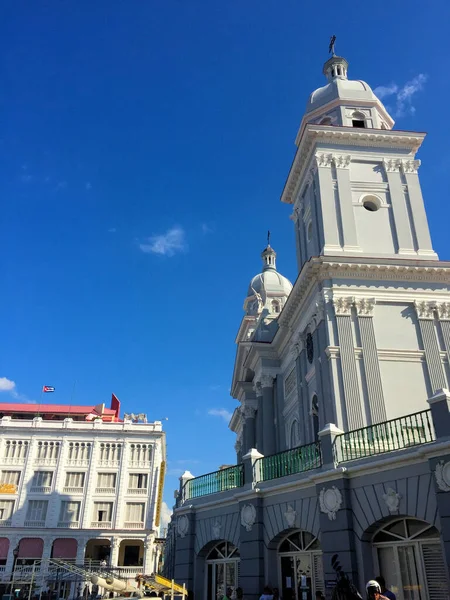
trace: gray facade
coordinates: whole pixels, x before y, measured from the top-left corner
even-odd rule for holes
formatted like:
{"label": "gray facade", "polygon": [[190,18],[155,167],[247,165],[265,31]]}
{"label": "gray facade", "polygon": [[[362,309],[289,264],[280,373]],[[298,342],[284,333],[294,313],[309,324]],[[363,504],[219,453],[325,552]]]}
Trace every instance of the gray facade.
{"label": "gray facade", "polygon": [[221,600],[227,588],[243,587],[245,599],[257,599],[266,583],[279,588],[284,600],[310,600],[318,590],[330,596],[337,577],[331,561],[335,555],[346,574],[364,591],[366,581],[382,573],[400,600],[435,600],[449,597],[450,535],[450,307],[450,263],[440,262],[432,247],[418,175],[419,161],[415,158],[425,134],[393,131],[393,120],[365,82],[348,80],[346,59],[332,57],[323,69],[329,83],[312,94],[296,140],[297,152],[281,198],[292,205],[299,274],[294,286],[276,271],[276,252],[268,245],[262,254],[263,272],[251,279],[238,336],[231,395],[239,402],[229,425],[236,434],[237,466],[205,476],[183,475],[166,552],[167,574],[184,583],[201,600]]}

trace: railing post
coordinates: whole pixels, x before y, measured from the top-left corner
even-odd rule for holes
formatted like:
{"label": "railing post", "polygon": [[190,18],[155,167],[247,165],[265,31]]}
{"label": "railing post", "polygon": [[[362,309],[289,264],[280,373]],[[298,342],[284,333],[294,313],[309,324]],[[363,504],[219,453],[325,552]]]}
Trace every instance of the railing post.
{"label": "railing post", "polygon": [[244,466],[244,483],[248,484],[252,483],[252,485],[256,483],[260,480],[259,474],[254,474],[254,468],[255,462],[259,459],[264,457],[256,448],[251,448],[248,453],[244,455],[242,459]]}
{"label": "railing post", "polygon": [[436,436],[437,439],[450,437],[450,391],[447,389],[438,389],[428,401],[430,408]]}
{"label": "railing post", "polygon": [[326,468],[335,468],[336,465],[342,457],[338,456],[336,461],[334,449],[335,438],[339,435],[345,433],[332,423],[328,423],[318,434],[320,441],[322,456],[322,465]]}
{"label": "railing post", "polygon": [[181,504],[182,503],[186,500],[185,495],[185,485],[189,480],[194,479],[194,477],[191,472],[186,470],[181,476],[179,479],[180,483],[180,492],[179,496],[181,500]]}

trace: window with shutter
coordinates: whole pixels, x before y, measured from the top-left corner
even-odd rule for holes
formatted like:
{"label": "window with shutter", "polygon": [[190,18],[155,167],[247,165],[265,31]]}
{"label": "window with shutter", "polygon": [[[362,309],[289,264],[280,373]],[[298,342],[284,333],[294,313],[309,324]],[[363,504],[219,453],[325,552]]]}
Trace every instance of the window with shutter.
{"label": "window with shutter", "polygon": [[324,586],[323,563],[323,559],[322,554],[313,554],[313,568],[314,588],[316,592],[320,591],[324,592]]}
{"label": "window with shutter", "polygon": [[1,500],[3,501],[0,501],[0,520],[6,520],[10,519],[13,513],[14,503],[14,501],[5,500]]}
{"label": "window with shutter", "polygon": [[446,576],[446,569],[440,544],[436,543],[435,544],[423,543],[422,548],[423,557],[429,600],[440,600],[447,597],[448,591]]}
{"label": "window with shutter", "polygon": [[0,484],[6,484],[18,486],[20,479],[21,472],[19,471],[3,471],[2,474]]}
{"label": "window with shutter", "polygon": [[80,508],[80,502],[63,501],[61,504],[59,520],[60,522],[69,523],[78,522],[79,518]]}
{"label": "window with shutter", "polygon": [[48,501],[30,500],[28,506],[26,517],[25,524],[28,522],[33,523],[40,522],[45,522],[47,511]]}

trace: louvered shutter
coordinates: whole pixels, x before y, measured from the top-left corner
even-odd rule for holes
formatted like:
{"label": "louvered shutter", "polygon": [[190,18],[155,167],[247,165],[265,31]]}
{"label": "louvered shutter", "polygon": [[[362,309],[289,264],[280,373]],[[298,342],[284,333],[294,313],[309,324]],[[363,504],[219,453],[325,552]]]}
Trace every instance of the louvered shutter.
{"label": "louvered shutter", "polygon": [[314,588],[314,592],[320,591],[324,592],[324,586],[323,565],[323,561],[322,554],[313,554],[313,572]]}
{"label": "louvered shutter", "polygon": [[440,544],[436,543],[424,543],[422,546],[422,551],[428,591],[428,600],[440,600],[450,597],[450,591],[448,587],[446,575],[446,569]]}

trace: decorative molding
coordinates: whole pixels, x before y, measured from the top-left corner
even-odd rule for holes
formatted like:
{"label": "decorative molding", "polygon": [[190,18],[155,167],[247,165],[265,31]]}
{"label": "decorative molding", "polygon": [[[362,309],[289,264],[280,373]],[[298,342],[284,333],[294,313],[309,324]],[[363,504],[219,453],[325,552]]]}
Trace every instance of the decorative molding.
{"label": "decorative molding", "polygon": [[186,515],[182,515],[178,517],[177,522],[177,530],[179,537],[184,538],[187,534],[189,530],[189,520],[187,516]]}
{"label": "decorative molding", "polygon": [[256,509],[254,505],[251,504],[247,504],[242,507],[241,512],[241,524],[248,532],[251,531],[254,524],[256,520]]}
{"label": "decorative molding", "polygon": [[358,298],[355,302],[356,309],[358,316],[366,316],[373,317],[374,307],[376,303],[375,298]]}
{"label": "decorative molding", "polygon": [[317,167],[331,167],[333,163],[333,155],[331,154],[317,153],[315,155],[315,159]]}
{"label": "decorative molding", "polygon": [[383,165],[386,172],[386,173],[393,172],[399,172],[401,167],[402,167],[402,161],[399,159],[383,159]]}
{"label": "decorative molding", "polygon": [[334,164],[336,168],[347,169],[349,168],[351,161],[351,155],[333,155],[332,158],[333,164]]}
{"label": "decorative molding", "polygon": [[234,445],[234,447],[236,454],[239,454],[242,448],[242,442],[239,440],[237,440]]}
{"label": "decorative molding", "polygon": [[329,520],[335,520],[337,512],[338,512],[342,505],[343,501],[342,495],[340,491],[335,485],[327,489],[323,488],[320,493],[319,496],[320,511],[328,515]]}
{"label": "decorative molding", "polygon": [[284,381],[284,392],[285,398],[290,395],[293,391],[297,389],[297,372],[296,365],[295,365],[286,377]]}
{"label": "decorative molding", "polygon": [[292,221],[296,223],[299,220],[300,216],[300,212],[301,212],[299,207],[294,207],[294,208],[290,216],[289,217]]}
{"label": "decorative molding", "polygon": [[442,491],[446,492],[450,491],[450,461],[445,463],[442,459],[436,466],[435,471],[435,476],[438,487]]}
{"label": "decorative molding", "polygon": [[402,169],[404,173],[417,173],[419,168],[421,164],[421,160],[403,160],[402,163]]}
{"label": "decorative molding", "polygon": [[255,418],[256,410],[254,407],[244,404],[241,408],[241,412],[245,420],[252,418]]}
{"label": "decorative molding", "polygon": [[434,313],[436,306],[436,302],[419,301],[415,301],[414,304],[419,319],[425,319],[434,320]]}
{"label": "decorative molding", "polygon": [[293,528],[295,524],[297,513],[293,508],[291,505],[288,505],[286,512],[284,514],[285,519],[287,524],[289,528]]}
{"label": "decorative molding", "polygon": [[389,487],[384,495],[382,496],[390,513],[394,513],[398,512],[399,504],[402,496],[393,489]]}
{"label": "decorative molding", "polygon": [[351,311],[354,301],[354,297],[345,297],[333,297],[332,300],[336,316],[350,315]]}
{"label": "decorative molding", "polygon": [[261,384],[260,381],[257,380],[253,382],[253,389],[257,396],[261,396],[262,394]]}
{"label": "decorative molding", "polygon": [[217,540],[221,538],[221,527],[222,527],[221,523],[219,519],[216,519],[214,523],[213,523],[211,527],[212,537],[213,539]]}
{"label": "decorative molding", "polygon": [[260,375],[260,380],[261,386],[262,388],[266,387],[270,388],[273,387],[274,380],[274,376],[264,373]]}
{"label": "decorative molding", "polygon": [[436,309],[440,320],[450,320],[450,302],[444,302],[436,304]]}

